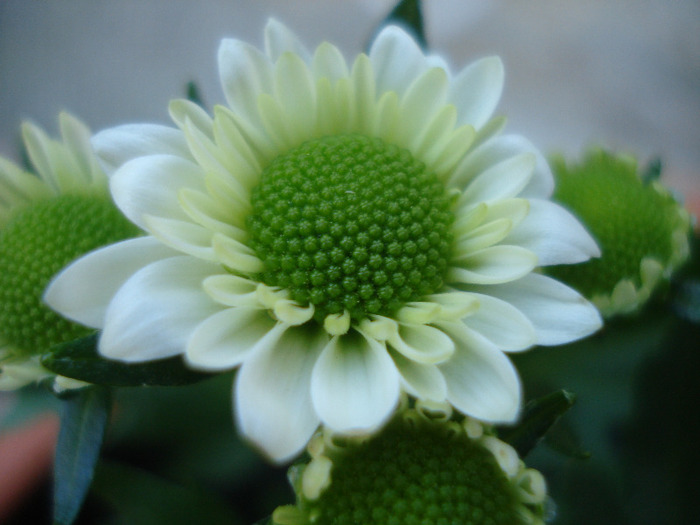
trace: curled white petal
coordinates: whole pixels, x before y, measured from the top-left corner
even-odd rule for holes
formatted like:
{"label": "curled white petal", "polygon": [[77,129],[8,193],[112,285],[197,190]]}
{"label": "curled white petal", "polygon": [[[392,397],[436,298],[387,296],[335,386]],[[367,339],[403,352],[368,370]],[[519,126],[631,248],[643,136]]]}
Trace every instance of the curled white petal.
{"label": "curled white petal", "polygon": [[153,262],[178,255],[176,251],[162,244],[152,237],[143,237],[120,242],[91,252],[72,263],[55,276],[46,289],[43,300],[52,308],[68,318],[91,327],[100,328],[104,326],[104,318],[108,303],[120,287],[137,271]]}
{"label": "curled white petal", "polygon": [[197,325],[221,309],[202,290],[201,283],[206,277],[220,271],[218,266],[187,256],[178,256],[157,261],[146,266],[130,277],[119,290],[110,302],[105,315],[104,328],[99,341],[99,351],[107,357],[128,362],[137,362],[163,358],[184,353],[188,339]]}
{"label": "curled white petal", "polygon": [[285,462],[299,454],[319,424],[319,418],[312,404],[310,384],[313,369],[327,338],[322,332],[301,327],[293,328],[287,329],[275,345],[267,346],[253,353],[244,363],[236,378],[235,393],[236,418],[241,432],[275,462]]}
{"label": "curled white petal", "polygon": [[481,336],[460,323],[444,323],[439,326],[455,340],[456,350],[452,358],[444,364],[439,365],[447,383],[448,391],[447,399],[459,410],[468,415],[484,421],[493,423],[514,421],[519,412],[521,395],[520,383],[514,368],[508,359],[498,348]]}
{"label": "curled white petal", "polygon": [[571,288],[551,278],[537,274],[529,274],[515,281],[505,284],[476,288],[483,293],[497,297],[510,303],[527,316],[535,328],[537,335],[537,345],[557,345],[567,343],[587,336],[599,329],[602,325],[601,316],[592,304]]}
{"label": "curled white petal", "polygon": [[585,261],[592,257],[600,257],[600,251],[596,243],[591,236],[574,216],[558,204],[540,199],[529,199],[530,206],[528,214],[520,224],[512,231],[504,242],[518,245],[527,248],[537,255],[540,265],[571,264]]}
{"label": "curled white petal", "polygon": [[225,370],[240,365],[248,355],[260,348],[275,345],[288,326],[276,323],[265,310],[257,308],[236,307],[223,310],[209,317],[197,325],[187,343],[185,354],[186,360],[191,366],[206,370]]}
{"label": "curled white petal", "polygon": [[483,126],[491,116],[497,105],[502,92],[504,80],[504,71],[502,61],[497,57],[487,57],[471,64],[465,68],[453,79],[450,94],[450,101],[457,107],[459,122],[470,124],[477,129]]}
{"label": "curled white petal", "polygon": [[387,420],[399,400],[399,375],[383,344],[351,330],[346,336],[334,336],[323,350],[315,366],[311,380],[311,392],[314,406],[323,423],[335,431],[346,433],[359,432],[369,432],[376,429]]}
{"label": "curled white petal", "polygon": [[203,174],[200,167],[188,160],[172,155],[151,155],[134,159],[121,166],[113,175],[110,181],[110,189],[115,202],[127,218],[143,229],[148,229],[143,219],[144,215],[183,220],[188,220],[188,217],[179,204],[178,193],[183,187],[198,189],[204,189]]}
{"label": "curled white petal", "polygon": [[176,128],[153,124],[126,124],[98,132],[92,139],[92,145],[100,160],[103,168],[109,175],[128,161],[142,156],[162,154],[179,156],[185,158],[191,158],[184,136]]}

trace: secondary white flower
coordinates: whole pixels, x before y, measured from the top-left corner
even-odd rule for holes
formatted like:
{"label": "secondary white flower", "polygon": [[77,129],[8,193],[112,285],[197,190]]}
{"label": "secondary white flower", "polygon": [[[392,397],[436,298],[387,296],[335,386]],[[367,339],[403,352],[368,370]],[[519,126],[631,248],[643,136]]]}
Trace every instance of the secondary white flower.
{"label": "secondary white flower", "polygon": [[[11,162],[0,157],[0,390],[17,388],[53,375],[39,364],[40,355],[55,345],[90,333],[86,328],[62,318],[41,302],[44,289],[53,275],[69,262],[89,251],[136,234],[138,230],[122,216],[109,197],[108,180],[91,148],[89,130],[74,117],[64,113],[59,118],[62,142],[51,139],[40,129],[29,123],[23,124],[22,133],[28,156],[37,174],[26,172]],[[85,384],[59,376],[56,384],[59,389]]]}
{"label": "secondary white flower", "polygon": [[424,55],[410,37],[397,27],[385,27],[366,54],[348,64],[335,46],[324,42],[311,54],[287,28],[273,20],[266,27],[264,52],[236,39],[221,42],[218,66],[229,107],[215,107],[213,119],[195,104],[174,100],[169,111],[179,130],[153,125],[130,125],[101,132],[94,141],[106,164],[117,169],[110,180],[113,197],[126,216],[151,235],[93,252],[64,271],[45,295],[49,304],[72,319],[103,329],[99,349],[106,357],[133,362],[183,355],[191,366],[206,370],[225,370],[240,366],[235,387],[236,415],[241,431],[275,460],[284,461],[300,452],[320,422],[340,433],[372,432],[389,419],[403,390],[421,399],[451,402],[459,411],[489,422],[513,421],[518,413],[521,393],[516,371],[502,351],[521,351],[535,344],[558,344],[588,335],[601,325],[597,311],[575,291],[534,272],[538,265],[575,263],[599,254],[594,242],[570,214],[547,200],[554,184],[545,161],[529,142],[518,136],[499,135],[505,120],[491,117],[502,90],[503,72],[499,58],[484,58],[454,75],[439,58]]}

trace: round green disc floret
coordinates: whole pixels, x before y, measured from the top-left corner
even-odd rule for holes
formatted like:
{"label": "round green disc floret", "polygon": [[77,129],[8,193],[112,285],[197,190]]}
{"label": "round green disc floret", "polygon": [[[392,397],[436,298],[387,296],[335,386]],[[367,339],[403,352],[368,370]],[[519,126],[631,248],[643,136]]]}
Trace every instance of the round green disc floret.
{"label": "round green disc floret", "polygon": [[80,255],[104,245],[133,236],[139,231],[126,220],[107,198],[84,195],[61,195],[49,200],[36,202],[16,212],[0,232],[0,332],[2,339],[13,347],[15,351],[30,354],[44,351],[56,344],[74,339],[88,333],[88,329],[66,320],[45,306],[42,301],[44,290],[54,274]]}
{"label": "round green disc floret", "polygon": [[356,320],[371,314],[390,314],[402,305],[436,291],[442,286],[452,246],[451,227],[453,220],[451,205],[443,184],[407,151],[374,138],[357,135],[339,135],[311,140],[275,159],[264,171],[252,195],[253,210],[248,219],[252,247],[265,265],[259,279],[267,285],[287,289],[293,299],[302,304],[314,304],[317,319],[346,311]]}
{"label": "round green disc floret", "polygon": [[654,259],[666,270],[678,263],[677,233],[686,234],[688,221],[682,209],[669,193],[655,183],[645,184],[638,175],[636,162],[631,158],[598,150],[589,152],[582,162],[575,165],[567,165],[561,157],[553,159],[552,166],[557,182],[554,198],[576,214],[599,244],[602,256],[577,265],[565,265],[548,268],[548,273],[572,286],[586,296],[609,295],[621,280],[626,279],[640,286],[640,264],[644,258]]}
{"label": "round green disc floret", "polygon": [[392,423],[376,437],[351,449],[333,460],[330,486],[314,501],[307,501],[307,511],[315,525],[421,525],[425,524],[442,525],[514,525],[522,522],[518,513],[520,501],[513,487],[491,452],[464,434],[455,435],[442,424],[410,424],[399,420]]}

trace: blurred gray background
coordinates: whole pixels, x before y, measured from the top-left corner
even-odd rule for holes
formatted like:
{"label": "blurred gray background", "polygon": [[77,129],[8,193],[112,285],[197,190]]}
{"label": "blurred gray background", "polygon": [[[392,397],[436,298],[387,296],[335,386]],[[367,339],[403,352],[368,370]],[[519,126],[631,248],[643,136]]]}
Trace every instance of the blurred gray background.
{"label": "blurred gray background", "polygon": [[[644,161],[658,155],[664,160],[666,182],[685,196],[689,205],[700,209],[700,2],[694,0],[424,0],[429,44],[456,68],[484,55],[499,54],[506,65],[506,88],[498,111],[509,116],[508,130],[527,135],[545,152],[560,151],[576,157],[589,145],[603,145],[637,154]],[[85,120],[94,131],[128,121],[168,122],[167,105],[170,98],[183,96],[187,81],[196,81],[208,106],[223,101],[216,70],[216,52],[220,38],[231,35],[261,45],[265,19],[274,15],[298,33],[311,49],[325,38],[337,44],[350,56],[363,48],[373,30],[395,3],[381,0],[0,0],[0,155],[16,158],[20,120],[30,119],[55,133],[57,112],[65,108]]]}

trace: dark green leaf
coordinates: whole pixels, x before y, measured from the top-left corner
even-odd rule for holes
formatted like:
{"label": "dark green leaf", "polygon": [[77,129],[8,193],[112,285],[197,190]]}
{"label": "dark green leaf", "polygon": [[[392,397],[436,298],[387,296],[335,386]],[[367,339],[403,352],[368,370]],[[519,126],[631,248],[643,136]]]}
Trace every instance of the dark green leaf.
{"label": "dark green leaf", "polygon": [[133,525],[150,525],[154,524],[185,525],[200,523],[211,525],[237,525],[242,521],[226,503],[196,487],[183,486],[145,471],[126,465],[109,462],[101,462],[97,469],[92,491],[93,495],[106,503],[116,511],[119,517],[118,522]]}
{"label": "dark green leaf", "polygon": [[54,469],[54,525],[70,525],[77,517],[93,477],[95,467],[102,444],[111,404],[111,396],[108,388],[93,386],[80,390],[63,401],[63,409],[61,417],[61,426],[57,442]]}
{"label": "dark green leaf", "polygon": [[180,357],[176,357],[155,361],[134,364],[130,364],[104,359],[97,351],[98,333],[83,338],[56,346],[41,358],[43,366],[60,375],[93,383],[111,386],[172,386],[188,384],[210,377],[212,375],[194,371],[186,367]]}
{"label": "dark green leaf", "polygon": [[189,101],[193,102],[201,107],[205,107],[204,106],[203,100],[201,96],[200,91],[197,85],[194,81],[191,81],[186,84],[186,97]]}
{"label": "dark green leaf", "polygon": [[672,303],[673,309],[679,316],[688,321],[696,323],[700,323],[700,280],[696,279],[689,279],[680,283],[676,288]]}
{"label": "dark green leaf", "polygon": [[646,184],[648,184],[659,179],[661,175],[662,169],[662,164],[661,159],[657,157],[651,160],[646,167],[644,171],[641,175],[641,180]]}
{"label": "dark green leaf", "polygon": [[389,24],[396,24],[401,26],[411,32],[419,44],[424,50],[427,46],[427,43],[424,30],[423,18],[420,4],[420,0],[401,0],[382,22],[379,26],[379,31],[383,27]]}
{"label": "dark green leaf", "polygon": [[671,291],[670,304],[674,312],[681,318],[700,325],[700,238],[696,235],[690,238],[690,250],[691,254],[689,262],[685,264],[679,273],[674,276]]}
{"label": "dark green leaf", "polygon": [[499,431],[499,437],[514,447],[521,457],[525,457],[537,444],[560,417],[575,404],[575,395],[565,390],[560,390],[531,401],[525,406],[522,418],[516,426],[504,428]]}

